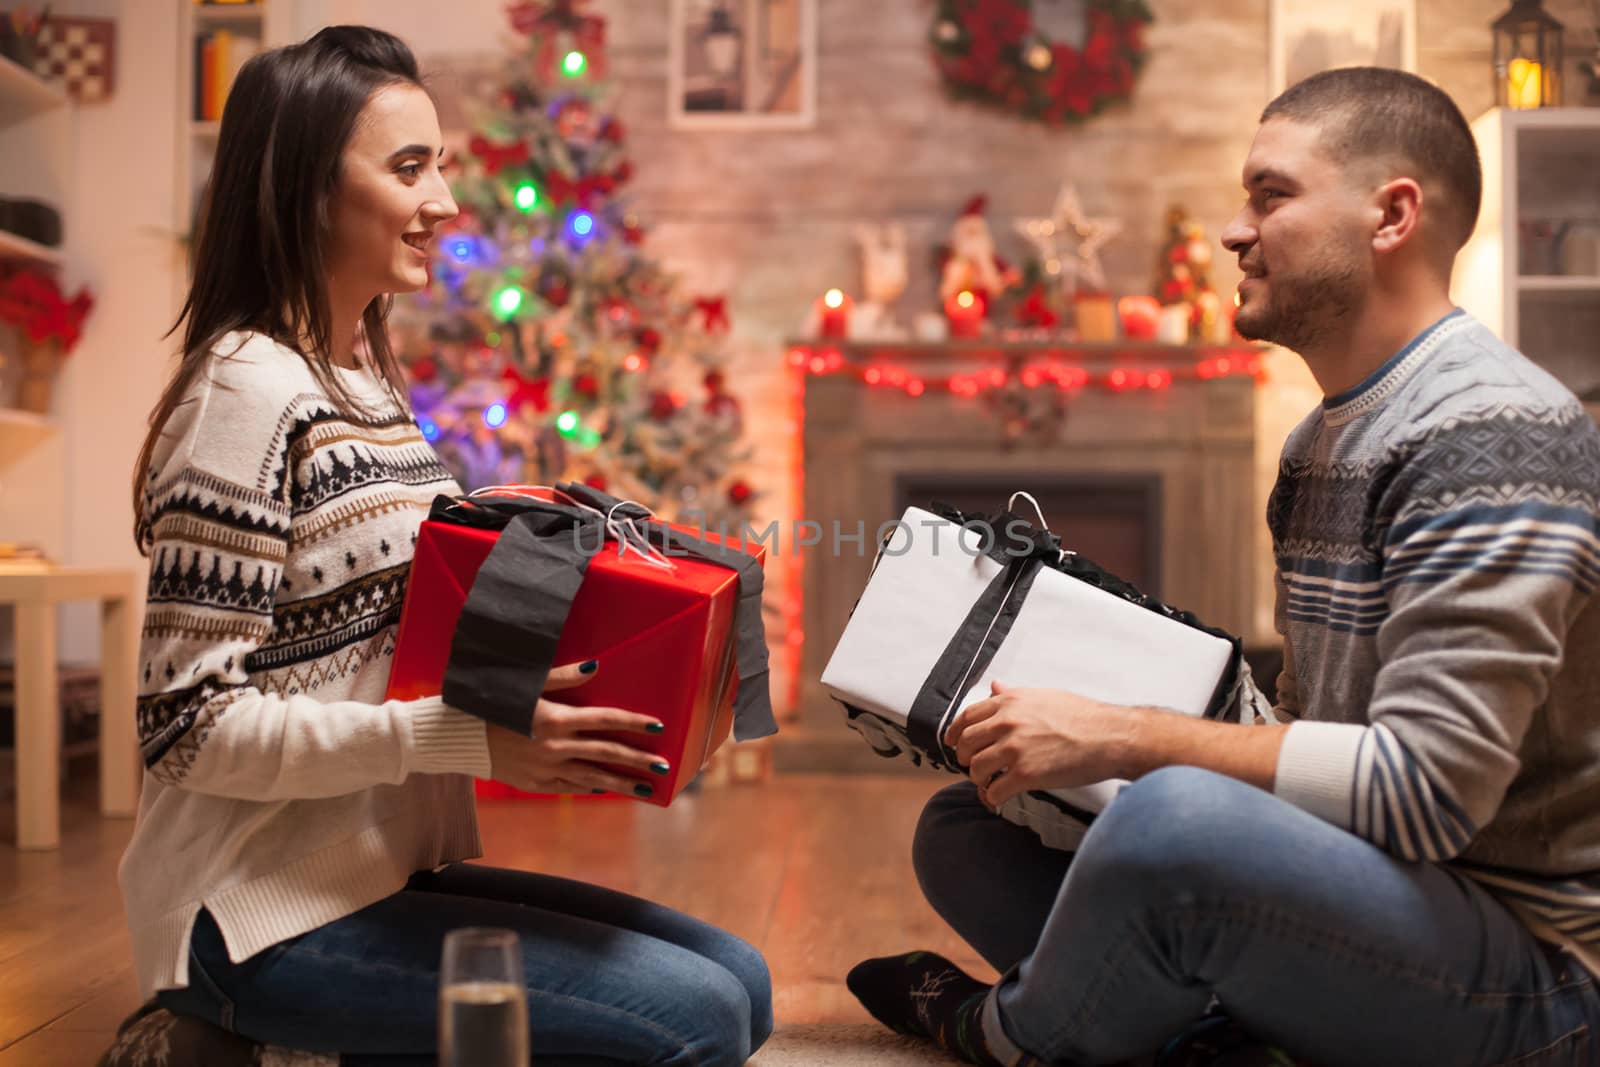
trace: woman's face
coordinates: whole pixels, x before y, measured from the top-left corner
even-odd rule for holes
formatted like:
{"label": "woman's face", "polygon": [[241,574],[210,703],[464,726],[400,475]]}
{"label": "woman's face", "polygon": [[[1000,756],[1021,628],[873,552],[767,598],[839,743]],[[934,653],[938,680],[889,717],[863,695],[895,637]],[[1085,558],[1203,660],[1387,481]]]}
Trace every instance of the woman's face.
{"label": "woman's face", "polygon": [[420,290],[428,284],[433,230],[459,212],[441,172],[442,138],[433,104],[423,89],[400,83],[377,91],[366,103],[342,155],[338,184],[331,208],[331,235],[327,269],[334,289],[357,294],[363,303],[379,294]]}

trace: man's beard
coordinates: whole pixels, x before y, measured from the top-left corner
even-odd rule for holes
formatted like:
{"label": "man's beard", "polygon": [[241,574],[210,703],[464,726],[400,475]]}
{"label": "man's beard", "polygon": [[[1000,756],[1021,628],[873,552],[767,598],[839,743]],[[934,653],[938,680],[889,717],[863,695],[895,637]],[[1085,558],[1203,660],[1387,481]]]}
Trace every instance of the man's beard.
{"label": "man's beard", "polygon": [[1364,301],[1358,272],[1352,260],[1344,259],[1323,264],[1314,274],[1298,277],[1268,274],[1265,284],[1268,291],[1242,303],[1235,315],[1235,329],[1246,339],[1267,341],[1296,352],[1312,350],[1338,332]]}

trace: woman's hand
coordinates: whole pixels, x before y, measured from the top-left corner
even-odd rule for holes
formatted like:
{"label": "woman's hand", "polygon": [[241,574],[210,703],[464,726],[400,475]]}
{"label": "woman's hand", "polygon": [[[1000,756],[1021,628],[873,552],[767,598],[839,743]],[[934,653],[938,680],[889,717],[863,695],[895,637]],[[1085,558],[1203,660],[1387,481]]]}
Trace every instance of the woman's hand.
{"label": "woman's hand", "polygon": [[[650,717],[614,708],[571,706],[541,696],[535,708],[532,739],[490,723],[487,733],[492,779],[525,791],[555,793],[585,793],[609,791],[648,797],[654,791],[647,778],[667,774],[669,766],[661,757],[623,743],[591,737],[596,731],[661,734],[664,725]],[[595,661],[553,668],[549,673],[544,693],[577,687],[595,676]],[[621,776],[603,767],[602,763],[638,769],[641,781]]]}

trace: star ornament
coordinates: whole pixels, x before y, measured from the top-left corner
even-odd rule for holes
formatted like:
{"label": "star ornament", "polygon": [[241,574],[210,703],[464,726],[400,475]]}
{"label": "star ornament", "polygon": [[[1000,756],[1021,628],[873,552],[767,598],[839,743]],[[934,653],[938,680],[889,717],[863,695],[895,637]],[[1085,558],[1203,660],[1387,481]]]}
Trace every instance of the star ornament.
{"label": "star ornament", "polygon": [[1081,281],[1086,288],[1102,292],[1106,287],[1105,275],[1099,256],[1101,249],[1122,230],[1122,224],[1117,219],[1086,216],[1075,187],[1065,182],[1060,189],[1049,216],[1019,218],[1014,223],[1016,231],[1033,245],[1046,275],[1059,278],[1062,291],[1068,295],[1075,293]]}

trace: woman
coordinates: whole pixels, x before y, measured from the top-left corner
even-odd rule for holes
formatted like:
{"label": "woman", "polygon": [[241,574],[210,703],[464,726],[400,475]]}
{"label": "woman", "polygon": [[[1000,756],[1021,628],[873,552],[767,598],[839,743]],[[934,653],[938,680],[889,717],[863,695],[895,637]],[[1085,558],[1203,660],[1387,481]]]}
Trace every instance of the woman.
{"label": "woman", "polygon": [[[155,409],[134,477],[136,536],[153,563],[140,663],[139,727],[146,769],[138,822],[120,870],[140,990],[176,1016],[204,1020],[255,1042],[342,1055],[344,1064],[433,1064],[439,956],[445,932],[463,926],[511,927],[522,935],[531,1048],[540,1063],[741,1064],[771,1031],[770,983],[762,957],[738,938],[659,906],[578,882],[459,863],[479,852],[470,776],[488,776],[526,790],[647,792],[661,761],[637,748],[590,737],[591,731],[658,732],[662,724],[620,709],[567,707],[552,693],[537,701],[532,739],[498,729],[432,700],[383,701],[415,532],[434,494],[458,491],[414,425],[384,327],[390,293],[425,287],[432,234],[458,212],[442,174],[439,124],[411,53],[396,37],[346,25],[251,60],[240,72],[225,112],[186,305],[181,363]],[[580,686],[603,662],[555,669],[549,690]],[[598,762],[632,768],[632,778],[604,771]]]}

